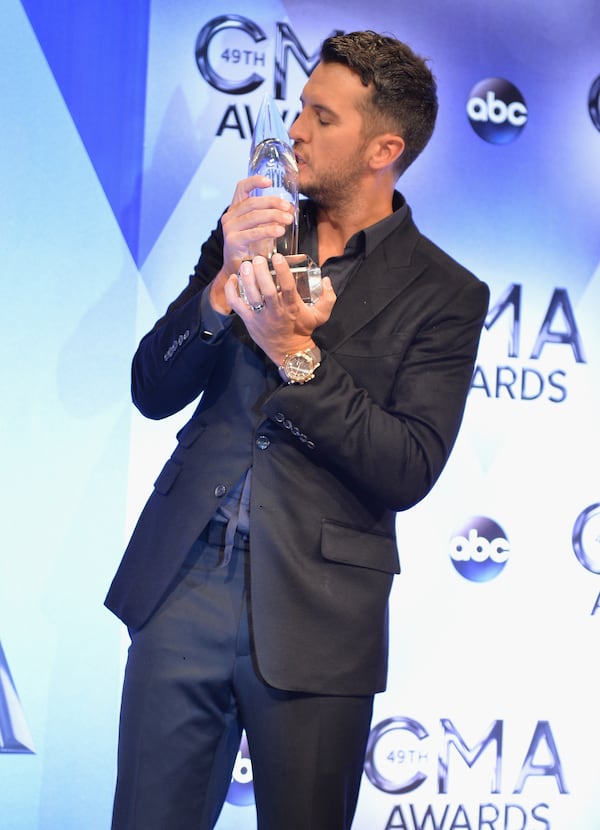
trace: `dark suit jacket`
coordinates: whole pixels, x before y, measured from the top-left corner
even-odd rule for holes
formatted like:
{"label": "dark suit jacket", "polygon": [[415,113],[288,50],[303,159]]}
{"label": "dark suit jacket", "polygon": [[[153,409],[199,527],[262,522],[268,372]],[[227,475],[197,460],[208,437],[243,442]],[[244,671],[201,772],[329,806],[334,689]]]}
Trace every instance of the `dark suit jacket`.
{"label": "dark suit jacket", "polygon": [[408,212],[400,228],[369,254],[336,303],[329,321],[313,334],[324,355],[314,380],[302,385],[283,385],[275,367],[250,339],[239,317],[218,344],[203,340],[199,310],[201,293],[222,263],[222,233],[220,224],[206,244],[189,285],[140,344],[133,363],[133,398],[142,413],[151,418],[166,418],[203,394],[194,415],[178,434],[178,445],[155,482],[105,602],[132,629],[143,626],[169,590],[190,547],[217,508],[224,494],[252,464],[250,582],[252,625],[258,669],[267,683],[282,689],[320,693],[369,694],[385,688],[387,665],[387,606],[393,575],[400,571],[395,538],[395,514],[413,506],[430,491],[448,458],[461,421],[488,299],[487,287],[419,233]]}

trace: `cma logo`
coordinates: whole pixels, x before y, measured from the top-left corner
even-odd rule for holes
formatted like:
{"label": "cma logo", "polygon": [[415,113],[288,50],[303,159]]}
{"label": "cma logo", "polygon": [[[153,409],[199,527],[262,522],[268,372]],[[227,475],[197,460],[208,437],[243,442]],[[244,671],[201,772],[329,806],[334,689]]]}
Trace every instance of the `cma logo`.
{"label": "cma logo", "polygon": [[598,76],[592,84],[588,98],[588,110],[593,123],[596,129],[600,131],[600,76]]}
{"label": "cma logo", "polygon": [[[429,776],[431,768],[436,768],[437,794],[448,794],[453,759],[458,757],[472,770],[476,764],[486,765],[487,771],[491,766],[490,793],[499,795],[502,791],[504,721],[494,720],[487,731],[479,740],[469,743],[449,718],[440,718],[441,734],[435,758],[430,756],[430,734],[424,725],[410,718],[397,716],[382,721],[371,729],[366,752],[365,772],[370,782],[379,790],[393,794],[406,794],[422,786]],[[512,793],[519,794],[523,792],[527,780],[532,777],[554,778],[559,794],[568,794],[561,760],[549,721],[538,721],[515,776]]]}
{"label": "cma logo", "polygon": [[460,528],[456,532],[450,541],[450,554],[451,560],[457,572],[467,580],[475,582],[487,582],[497,577],[503,570],[508,560],[510,552],[510,546],[503,529],[494,521],[485,517],[472,517]]}
{"label": "cma logo", "polygon": [[[572,536],[572,547],[578,561],[589,572],[596,575],[600,575],[600,503],[594,503],[585,508],[577,517],[573,527]],[[600,611],[600,591],[591,610],[592,616]]]}
{"label": "cma logo", "polygon": [[[204,25],[197,37],[195,48],[196,62],[201,75],[212,87],[223,93],[237,95],[247,94],[255,90],[265,82],[265,76],[256,70],[265,68],[267,59],[264,47],[267,35],[261,27],[251,20],[240,15],[230,14],[213,18]],[[318,62],[321,47],[309,54],[288,24],[284,22],[275,22],[274,97],[281,100],[287,97],[288,57],[292,54],[307,77]],[[333,30],[330,35],[341,34],[343,30]]]}
{"label": "cma logo", "polygon": [[509,81],[499,78],[487,78],[474,86],[467,102],[467,114],[474,131],[484,140],[493,144],[504,144],[514,141],[521,132],[527,122],[528,114],[527,108],[523,97],[519,90]]}
{"label": "cma logo", "polygon": [[595,574],[600,574],[600,504],[596,503],[584,509],[577,518],[574,525],[572,535],[572,542],[574,551],[578,560],[586,569]]}
{"label": "cma logo", "polygon": [[[553,369],[545,374],[541,369],[533,366],[498,365],[493,373],[478,364],[475,369],[470,389],[482,389],[488,397],[507,397],[514,399],[531,401],[546,397],[551,403],[561,403],[567,398],[566,373],[563,369]],[[530,361],[539,361],[546,347],[553,345],[569,346],[577,364],[586,364],[582,339],[567,289],[558,287],[554,289],[529,355]],[[521,353],[521,331],[522,285],[513,283],[508,287],[500,298],[489,310],[485,322],[485,330],[489,331],[501,318],[508,317],[509,321],[507,358],[519,358]]]}

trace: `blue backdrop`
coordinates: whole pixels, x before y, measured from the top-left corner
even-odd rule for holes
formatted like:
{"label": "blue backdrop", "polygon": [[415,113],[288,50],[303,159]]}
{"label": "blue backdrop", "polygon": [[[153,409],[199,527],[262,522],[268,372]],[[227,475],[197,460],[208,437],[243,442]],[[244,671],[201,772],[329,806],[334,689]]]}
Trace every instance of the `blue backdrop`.
{"label": "blue backdrop", "polygon": [[[389,690],[378,698],[355,828],[359,830],[596,830],[600,827],[597,645],[600,620],[600,508],[598,420],[600,416],[600,55],[600,7],[596,0],[507,2],[412,0],[390,2],[240,2],[168,0],[92,1],[4,0],[0,30],[0,266],[4,355],[0,444],[5,475],[0,583],[0,823],[9,830],[105,830],[109,827],[121,678],[127,641],[121,626],[103,607],[103,598],[130,531],[185,413],[158,424],[143,421],[129,403],[129,365],[137,341],[186,282],[201,246],[245,170],[252,124],[265,91],[276,95],[288,126],[321,40],[336,29],[370,28],[393,33],[431,59],[442,103],[437,130],[428,149],[400,182],[421,230],[491,285],[492,300],[461,436],[446,471],[428,499],[397,521],[403,571],[393,591]],[[219,830],[253,828],[251,765],[243,744]]]}

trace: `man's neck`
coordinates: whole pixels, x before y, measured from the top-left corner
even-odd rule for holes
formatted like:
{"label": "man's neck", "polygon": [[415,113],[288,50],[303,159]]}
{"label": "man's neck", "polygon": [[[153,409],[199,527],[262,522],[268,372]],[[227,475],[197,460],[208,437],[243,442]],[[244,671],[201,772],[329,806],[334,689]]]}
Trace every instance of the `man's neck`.
{"label": "man's neck", "polygon": [[374,201],[363,202],[356,201],[352,204],[341,204],[332,208],[318,207],[317,217],[319,265],[332,256],[339,256],[343,254],[347,242],[355,233],[372,225],[390,215],[393,211],[391,197]]}

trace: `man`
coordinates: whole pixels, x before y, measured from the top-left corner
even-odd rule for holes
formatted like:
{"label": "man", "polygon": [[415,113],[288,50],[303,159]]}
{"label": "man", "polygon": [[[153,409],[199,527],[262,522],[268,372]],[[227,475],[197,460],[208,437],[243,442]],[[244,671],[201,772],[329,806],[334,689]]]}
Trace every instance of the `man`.
{"label": "man", "polygon": [[[225,798],[243,727],[249,740],[259,829],[268,830],[349,830],[355,810],[375,693],[385,688],[387,663],[387,602],[393,577],[399,570],[395,538],[395,512],[410,508],[430,491],[448,458],[460,424],[488,299],[488,288],[420,234],[394,183],[430,139],[437,111],[436,84],[426,64],[401,42],[366,31],[329,38],[302,94],[302,111],[291,129],[305,201],[300,216],[300,250],[314,257],[326,275],[322,296],[314,306],[302,303],[285,260],[275,255],[278,291],[263,258],[245,261],[250,244],[283,234],[292,217],[288,204],[275,197],[248,195],[269,181],[255,176],[239,182],[231,205],[204,246],[189,285],[140,344],[133,363],[133,398],[143,415],[166,418],[202,395],[140,518],[106,602],[128,626],[132,637],[123,693],[114,830],[201,830],[214,826]],[[246,298],[239,295],[238,270]]]}

